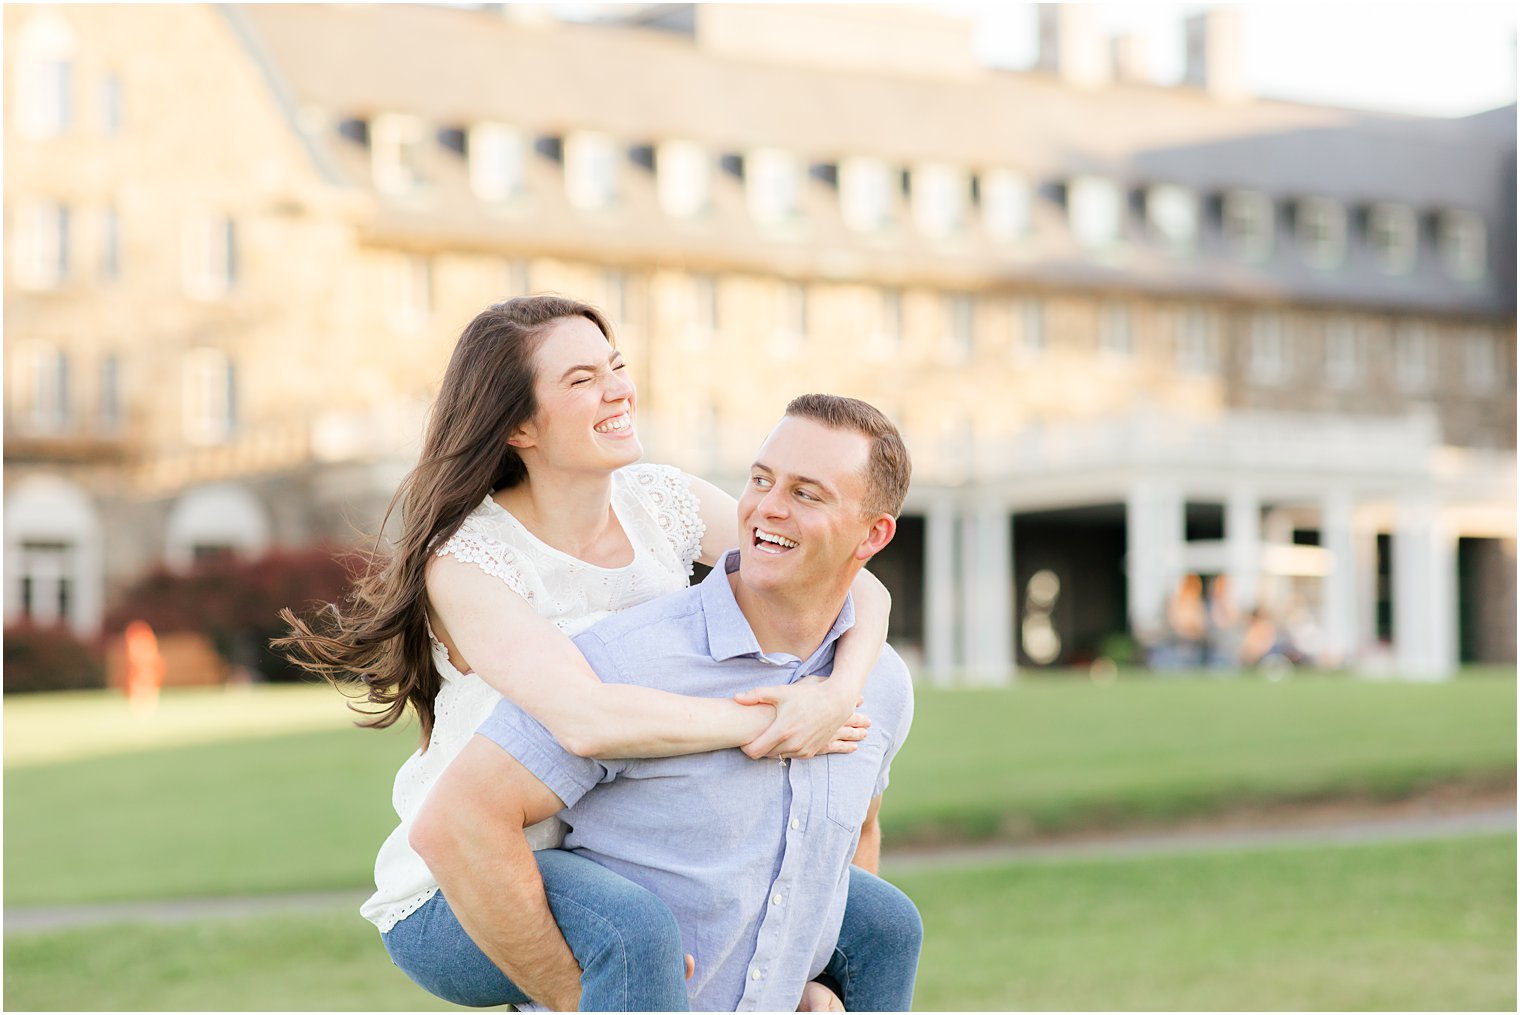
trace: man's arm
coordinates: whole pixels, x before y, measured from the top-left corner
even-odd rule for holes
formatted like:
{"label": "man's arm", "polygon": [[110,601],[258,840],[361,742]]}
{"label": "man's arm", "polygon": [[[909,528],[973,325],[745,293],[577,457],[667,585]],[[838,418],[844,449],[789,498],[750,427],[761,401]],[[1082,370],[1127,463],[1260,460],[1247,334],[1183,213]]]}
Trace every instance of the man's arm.
{"label": "man's arm", "polygon": [[408,839],[433,874],[459,923],[486,956],[529,996],[555,1010],[572,1011],[579,1006],[581,970],[550,912],[538,867],[523,832],[526,827],[558,812],[564,805],[560,798],[511,755],[487,738],[476,735],[468,743],[435,784],[414,822]]}
{"label": "man's arm", "polygon": [[881,832],[878,818],[882,797],[878,795],[871,800],[862,828],[860,839],[851,863],[873,874],[877,874],[880,860]]}

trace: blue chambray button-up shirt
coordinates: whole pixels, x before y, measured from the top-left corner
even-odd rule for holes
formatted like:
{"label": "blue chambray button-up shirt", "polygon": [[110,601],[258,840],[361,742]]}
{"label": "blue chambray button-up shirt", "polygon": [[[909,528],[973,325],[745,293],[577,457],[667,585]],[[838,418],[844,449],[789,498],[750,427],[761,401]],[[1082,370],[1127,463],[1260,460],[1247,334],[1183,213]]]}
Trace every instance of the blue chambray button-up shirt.
{"label": "blue chambray button-up shirt", "polygon": [[[510,752],[568,805],[560,815],[569,825],[565,846],[653,891],[672,909],[697,969],[690,985],[693,1010],[793,1011],[807,981],[821,972],[833,954],[846,902],[849,866],[870,801],[887,787],[889,765],[908,731],[914,709],[908,669],[891,648],[885,648],[867,683],[863,708],[874,724],[856,753],[786,761],[750,759],[737,749],[660,759],[596,760],[572,756],[537,722],[505,699],[478,731]],[[727,697],[741,690],[831,672],[836,640],[854,621],[849,599],[822,643],[805,661],[786,654],[764,654],[735,599],[727,576],[740,566],[735,550],[698,586],[625,610],[574,639],[596,672],[607,682],[638,684],[695,696]]]}

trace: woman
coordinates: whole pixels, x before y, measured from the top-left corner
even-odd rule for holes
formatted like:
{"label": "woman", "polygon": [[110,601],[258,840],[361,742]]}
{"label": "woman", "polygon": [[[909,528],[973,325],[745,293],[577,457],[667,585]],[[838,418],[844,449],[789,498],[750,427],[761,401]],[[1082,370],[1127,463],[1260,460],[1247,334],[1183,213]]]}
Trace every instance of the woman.
{"label": "woman", "polygon": [[[414,980],[448,1000],[475,1006],[537,1001],[567,1003],[506,955],[496,955],[522,988],[486,957],[461,928],[488,904],[460,890],[452,906],[408,840],[411,823],[429,789],[503,693],[543,723],[568,749],[585,756],[650,757],[741,747],[754,757],[852,750],[868,722],[851,714],[885,636],[889,598],[873,577],[856,581],[858,625],[841,640],[831,678],[750,692],[741,702],[693,698],[598,681],[567,637],[613,611],[685,586],[693,559],[711,562],[738,541],[735,502],[710,484],[661,466],[633,466],[641,453],[633,421],[635,393],[604,317],[590,306],[555,297],[522,297],[488,308],[466,327],[447,367],[418,463],[397,494],[404,516],[394,555],[360,579],[347,614],[331,607],[314,628],[284,611],[293,633],[281,642],[304,665],[337,681],[359,678],[380,710],[366,725],[389,727],[412,708],[420,721],[423,745],[398,773],[393,800],[402,822],[383,846],[376,864],[377,891],[362,910],[380,928],[392,957]],[[577,856],[558,850],[558,823],[546,822],[529,830],[552,906],[562,934],[583,971],[578,996],[582,1008],[684,1009],[683,958],[670,912],[648,892]],[[912,905],[882,881],[855,875],[837,964],[847,972],[851,936],[888,933],[894,911]],[[646,951],[611,960],[594,931],[612,925]]]}

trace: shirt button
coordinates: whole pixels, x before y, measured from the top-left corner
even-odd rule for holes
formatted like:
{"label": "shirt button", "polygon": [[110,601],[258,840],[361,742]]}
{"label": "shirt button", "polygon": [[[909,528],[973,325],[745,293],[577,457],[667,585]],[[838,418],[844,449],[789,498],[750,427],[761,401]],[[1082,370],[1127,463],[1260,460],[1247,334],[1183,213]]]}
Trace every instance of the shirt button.
{"label": "shirt button", "polygon": [[780,905],[782,901],[782,895],[779,893],[777,893],[772,896],[771,901],[773,905]]}
{"label": "shirt button", "polygon": [[793,818],[790,823],[790,827],[795,830],[800,828],[800,823],[799,819]]}
{"label": "shirt button", "polygon": [[751,973],[751,980],[759,980],[761,976],[761,972],[757,969],[753,969]]}

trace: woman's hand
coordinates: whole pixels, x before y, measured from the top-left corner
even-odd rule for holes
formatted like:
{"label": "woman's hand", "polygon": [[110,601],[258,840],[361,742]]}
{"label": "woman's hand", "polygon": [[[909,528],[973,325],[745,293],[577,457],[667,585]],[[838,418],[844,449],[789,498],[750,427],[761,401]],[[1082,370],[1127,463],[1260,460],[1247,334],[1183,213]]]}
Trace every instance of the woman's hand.
{"label": "woman's hand", "polygon": [[810,981],[805,986],[801,1000],[796,1010],[800,1012],[842,1012],[846,1010],[841,1001],[831,989],[815,981]]}
{"label": "woman's hand", "polygon": [[843,686],[817,676],[809,676],[788,685],[771,686],[743,692],[734,696],[740,704],[751,705],[770,704],[776,709],[776,718],[767,729],[741,749],[751,758],[774,757],[808,758],[824,753],[851,753],[865,736],[870,724],[869,718],[853,711],[864,701],[857,696],[850,700],[839,693]]}

